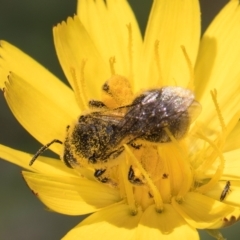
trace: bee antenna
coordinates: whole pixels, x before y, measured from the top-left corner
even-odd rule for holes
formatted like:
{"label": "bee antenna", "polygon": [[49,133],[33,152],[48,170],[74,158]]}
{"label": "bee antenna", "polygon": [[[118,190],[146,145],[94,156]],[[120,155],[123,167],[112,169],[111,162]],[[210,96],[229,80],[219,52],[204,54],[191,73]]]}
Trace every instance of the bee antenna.
{"label": "bee antenna", "polygon": [[57,139],[55,139],[53,140],[47,144],[41,147],[32,158],[30,162],[29,161],[29,166],[32,166],[35,161],[39,156],[40,155],[45,151],[54,143],[58,143],[63,144],[63,142]]}

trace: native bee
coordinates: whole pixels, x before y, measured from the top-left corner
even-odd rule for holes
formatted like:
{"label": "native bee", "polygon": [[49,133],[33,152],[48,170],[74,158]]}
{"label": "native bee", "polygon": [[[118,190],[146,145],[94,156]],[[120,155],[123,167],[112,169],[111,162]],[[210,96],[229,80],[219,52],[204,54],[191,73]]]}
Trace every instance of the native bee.
{"label": "native bee", "polygon": [[[147,141],[156,144],[163,143],[167,143],[171,141],[170,137],[165,130],[167,127],[175,139],[181,139],[187,132],[195,114],[192,112],[199,112],[200,104],[196,101],[193,92],[186,88],[169,86],[157,89],[148,90],[143,92],[134,99],[130,104],[112,109],[107,108],[103,102],[97,101],[89,101],[95,110],[87,114],[81,115],[73,125],[68,126],[65,140],[62,142],[56,139],[41,148],[34,156],[30,163],[30,165],[34,162],[37,157],[53,143],[63,143],[63,150],[62,159],[68,167],[73,167],[77,165],[81,167],[90,166],[95,169],[94,176],[103,183],[109,182],[109,178],[104,177],[104,173],[109,166],[113,166],[117,164],[120,155],[124,152],[124,143],[134,148],[141,148],[141,145],[136,144],[137,140]],[[140,179],[135,176],[132,165],[129,170],[128,178],[131,183],[141,184]]]}

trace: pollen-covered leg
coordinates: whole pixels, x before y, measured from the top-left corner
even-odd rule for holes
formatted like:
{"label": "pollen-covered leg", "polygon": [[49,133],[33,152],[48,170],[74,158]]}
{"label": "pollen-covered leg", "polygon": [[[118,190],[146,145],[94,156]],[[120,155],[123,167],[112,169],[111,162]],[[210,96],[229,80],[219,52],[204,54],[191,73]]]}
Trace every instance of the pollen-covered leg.
{"label": "pollen-covered leg", "polygon": [[128,174],[128,178],[129,182],[135,185],[143,185],[145,183],[142,176],[140,175],[141,176],[136,176],[135,172],[132,166],[130,166]]}
{"label": "pollen-covered leg", "polygon": [[102,109],[107,108],[105,104],[101,101],[95,100],[91,100],[88,102],[89,108],[94,109]]}
{"label": "pollen-covered leg", "polygon": [[96,169],[94,174],[94,178],[95,176],[99,181],[103,183],[106,183],[110,180],[109,179],[103,176],[106,171],[106,169]]}
{"label": "pollen-covered leg", "polygon": [[107,107],[111,109],[117,108],[123,106],[129,105],[132,102],[133,96],[131,85],[129,81],[125,77],[118,75],[115,74],[103,84],[102,89],[102,100]]}
{"label": "pollen-covered leg", "polygon": [[94,177],[99,181],[102,183],[110,185],[112,187],[116,187],[117,185],[117,181],[114,181],[114,180],[111,175],[110,177],[110,172],[113,170],[110,168],[111,171],[108,170],[110,169],[95,169]]}

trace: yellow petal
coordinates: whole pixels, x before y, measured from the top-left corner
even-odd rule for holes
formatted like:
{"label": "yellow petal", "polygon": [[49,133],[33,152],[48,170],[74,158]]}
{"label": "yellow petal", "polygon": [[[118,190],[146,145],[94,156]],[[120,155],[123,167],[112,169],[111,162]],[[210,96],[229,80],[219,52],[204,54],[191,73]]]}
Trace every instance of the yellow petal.
{"label": "yellow petal", "polygon": [[100,209],[120,201],[120,199],[117,191],[103,184],[78,177],[53,176],[49,175],[32,173],[28,172],[23,172],[23,176],[27,183],[30,188],[39,199],[52,210],[61,213],[71,215],[79,215],[94,212]]}
{"label": "yellow petal", "polygon": [[62,176],[76,176],[76,174],[74,170],[69,168],[62,162],[56,159],[44,157],[39,156],[37,161],[36,161],[32,167],[29,166],[29,163],[32,157],[32,155],[28,153],[23,152],[7,147],[3,145],[0,145],[0,158],[15,164],[21,167],[29,170],[32,171],[40,173],[57,175]]}
{"label": "yellow petal", "polygon": [[240,134],[240,121],[238,121],[237,125],[235,127],[231,132],[229,136],[227,137],[226,142],[224,148],[224,152],[235,150],[238,150],[236,149],[240,148],[240,141],[238,141]]}
{"label": "yellow petal", "polygon": [[240,57],[239,53],[240,51],[240,44],[239,40],[240,36],[240,10],[239,1],[234,0],[229,2],[217,16],[207,30],[202,39],[200,47],[199,54],[196,65],[196,90],[197,88],[196,96],[203,106],[203,110],[199,120],[207,123],[209,127],[216,128],[219,124],[218,119],[216,119],[216,114],[215,107],[211,99],[210,90],[216,89],[218,93],[218,102],[224,119],[227,124],[235,114],[240,111],[240,104],[239,106],[240,98],[240,71],[239,67]]}
{"label": "yellow petal", "polygon": [[30,57],[21,51],[17,48],[5,41],[1,41],[0,44],[0,88],[4,87],[4,82],[7,81],[7,77],[9,74],[9,72],[13,72],[18,75],[18,76],[40,92],[47,98],[51,101],[60,106],[64,109],[67,109],[69,113],[68,114],[73,116],[79,110],[75,102],[74,95],[72,91],[58,79],[46,69]]}
{"label": "yellow petal", "polygon": [[[59,60],[66,76],[72,86],[76,91],[76,83],[85,85],[87,88],[82,90],[88,92],[86,94],[90,96],[90,98],[96,98],[100,99],[100,95],[101,87],[106,80],[111,76],[110,69],[107,58],[104,62],[98,51],[91,38],[77,16],[73,18],[68,18],[67,22],[63,22],[59,24],[53,29],[54,39],[55,46]],[[83,86],[77,86],[80,88]],[[80,105],[84,105],[81,102]],[[74,81],[74,77],[76,78]]]}
{"label": "yellow petal", "polygon": [[[225,161],[223,172],[221,179],[222,180],[240,180],[239,170],[240,168],[240,163],[239,159],[240,153],[240,149],[235,149],[237,150],[230,151],[223,154]],[[206,178],[209,177],[211,178],[216,171],[217,167],[218,167],[218,163],[214,163],[212,168],[208,169],[204,174],[205,174]]]}
{"label": "yellow petal", "polygon": [[224,157],[226,161],[225,160],[225,165],[223,173],[223,177],[226,179],[240,179],[239,171],[240,167],[240,158],[239,160],[240,153],[240,149],[236,149],[236,150],[225,153],[224,152]]}
{"label": "yellow petal", "polygon": [[197,193],[191,192],[184,197],[184,201],[182,203],[178,203],[174,198],[172,204],[174,208],[189,224],[195,228],[201,229],[212,228],[218,228],[223,226],[229,220],[234,216],[235,219],[239,217],[240,213],[239,209],[215,200],[206,196]]}
{"label": "yellow petal", "polygon": [[[63,140],[65,136],[66,128],[77,116],[73,117],[73,112],[67,108],[61,105],[55,100],[50,99],[39,90],[35,88],[30,84],[14,73],[9,74],[9,82],[6,83],[6,87],[4,93],[7,102],[10,108],[14,115],[24,128],[34,137],[43,144],[45,144],[55,139]],[[55,152],[60,153],[63,145],[57,144],[53,144],[51,147]],[[65,97],[63,96],[57,96],[57,99]],[[71,106],[68,107],[71,109]]]}
{"label": "yellow petal", "polygon": [[89,240],[93,239],[116,240],[129,240],[135,239],[135,234],[138,223],[141,216],[141,212],[134,216],[131,216],[129,206],[125,204],[116,204],[118,205],[111,206],[98,212],[93,214],[78,225],[67,234],[63,239],[65,240],[69,239],[73,240],[76,239]]}
{"label": "yellow petal", "polygon": [[[106,2],[106,5],[103,0],[99,0],[95,1],[91,0],[82,0],[78,2],[78,7],[77,11],[81,21],[87,30],[104,60],[105,61],[114,56],[116,60],[115,69],[117,74],[123,75],[131,79],[133,72],[139,71],[138,61],[142,45],[142,40],[140,30],[134,14],[126,0],[111,0]],[[127,25],[131,24],[131,31],[129,32]]]}
{"label": "yellow petal", "polygon": [[137,234],[137,238],[135,239],[142,240],[150,239],[153,240],[157,240],[161,239],[162,240],[169,239],[173,240],[184,239],[189,239],[196,240],[200,238],[197,231],[186,223],[184,219],[173,209],[171,205],[165,204],[164,207],[164,211],[161,213],[157,213],[154,205],[149,206],[144,212],[138,227]]}
{"label": "yellow petal", "polygon": [[[147,84],[156,85],[161,75],[161,85],[177,85],[185,87],[187,86],[190,79],[190,74],[187,62],[182,51],[181,46],[182,44],[184,46],[193,66],[196,58],[200,36],[200,13],[198,0],[188,0],[184,1],[176,0],[167,1],[163,0],[155,0],[153,4],[144,40],[143,65],[144,72],[142,76],[143,82],[138,84],[141,87],[147,87]],[[156,60],[156,51],[159,59],[160,71],[158,68]],[[155,47],[156,41],[159,41],[159,45],[157,51]]]}

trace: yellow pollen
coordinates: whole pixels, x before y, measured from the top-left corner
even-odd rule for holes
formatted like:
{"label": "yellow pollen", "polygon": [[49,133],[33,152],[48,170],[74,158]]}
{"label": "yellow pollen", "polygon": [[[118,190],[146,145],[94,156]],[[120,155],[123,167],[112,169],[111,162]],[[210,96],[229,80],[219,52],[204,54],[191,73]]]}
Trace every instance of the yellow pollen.
{"label": "yellow pollen", "polygon": [[133,41],[132,30],[132,26],[130,22],[128,25],[127,23],[128,35],[128,48],[129,64],[129,80],[131,81],[131,85],[133,82],[133,76],[134,78],[133,73]]}
{"label": "yellow pollen", "polygon": [[111,57],[109,60],[111,75],[113,75],[111,76],[116,75],[116,71],[115,70],[114,65],[116,62],[116,61],[115,57]]}
{"label": "yellow pollen", "polygon": [[126,151],[129,155],[131,159],[131,160],[137,167],[141,173],[144,177],[150,189],[153,196],[153,198],[155,202],[156,207],[156,211],[160,213],[161,212],[163,211],[163,203],[162,198],[159,191],[158,190],[156,186],[153,182],[151,178],[150,178],[148,174],[139,162],[138,160],[127,145],[125,144],[124,143],[124,147]]}
{"label": "yellow pollen", "polygon": [[194,73],[193,66],[190,59],[189,55],[187,53],[186,49],[182,44],[181,48],[183,52],[188,68],[189,72],[190,79],[188,84],[188,88],[193,91],[194,91]]}
{"label": "yellow pollen", "polygon": [[82,110],[84,110],[88,108],[88,100],[86,99],[90,99],[87,96],[87,89],[85,83],[84,73],[84,69],[86,64],[86,60],[83,59],[81,63],[80,74],[80,79],[77,78],[75,69],[74,68],[70,68],[70,70],[73,80],[73,86],[75,94],[76,99],[79,106]]}
{"label": "yellow pollen", "polygon": [[158,86],[162,86],[162,78],[161,63],[159,53],[159,40],[156,40],[154,46],[154,52],[156,65],[158,73]]}

